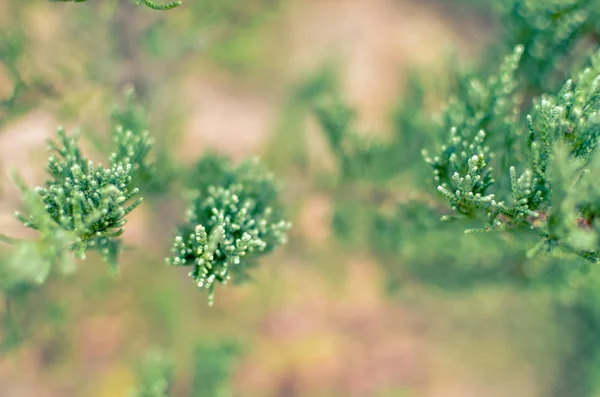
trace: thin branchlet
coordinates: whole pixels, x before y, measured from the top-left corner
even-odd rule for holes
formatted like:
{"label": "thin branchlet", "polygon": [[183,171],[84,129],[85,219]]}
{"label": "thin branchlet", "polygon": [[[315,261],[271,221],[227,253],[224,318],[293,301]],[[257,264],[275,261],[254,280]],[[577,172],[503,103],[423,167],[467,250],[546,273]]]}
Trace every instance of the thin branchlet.
{"label": "thin branchlet", "polygon": [[177,7],[181,5],[183,3],[180,1],[175,1],[168,3],[164,4],[160,4],[156,3],[151,0],[143,0],[143,3],[151,9],[160,11],[169,10]]}
{"label": "thin branchlet", "polygon": [[[498,103],[519,103],[524,87],[519,85],[517,75],[518,58],[514,55],[507,59],[513,66],[490,78],[486,84],[477,84],[479,98],[494,98],[493,102],[479,102],[479,108],[473,108],[473,102],[468,96],[446,110],[453,113],[445,117],[452,125],[445,141],[432,156],[425,152],[426,160],[433,169],[438,191],[447,199],[453,210],[470,218],[486,218],[488,223],[482,230],[530,229],[538,232],[544,249],[536,249],[530,252],[551,252],[556,249],[575,254],[597,264],[600,253],[599,205],[600,193],[594,181],[600,171],[597,145],[600,122],[600,69],[599,54],[591,58],[591,65],[567,80],[555,94],[543,94],[528,106],[496,108]],[[473,126],[485,128],[473,137]],[[502,82],[502,86],[511,88],[498,92],[497,82]],[[529,109],[528,114],[521,115],[522,109]],[[481,115],[487,114],[484,126]],[[505,143],[509,136],[510,146]]]}
{"label": "thin branchlet", "polygon": [[[144,4],[148,7],[154,10],[160,11],[164,11],[168,10],[173,9],[183,4],[180,0],[174,1],[164,4],[160,4],[155,2],[151,0],[139,0],[137,4]],[[67,2],[80,3],[85,2],[88,0],[48,0],[54,2]]]}

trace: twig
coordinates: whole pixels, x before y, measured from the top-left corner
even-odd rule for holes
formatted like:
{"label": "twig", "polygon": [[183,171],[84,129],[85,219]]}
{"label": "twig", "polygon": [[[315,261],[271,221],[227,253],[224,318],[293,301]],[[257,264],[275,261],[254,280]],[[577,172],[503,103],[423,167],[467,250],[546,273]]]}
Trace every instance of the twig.
{"label": "twig", "polygon": [[17,239],[1,234],[0,235],[0,242],[3,242],[7,244],[15,244],[17,241]]}

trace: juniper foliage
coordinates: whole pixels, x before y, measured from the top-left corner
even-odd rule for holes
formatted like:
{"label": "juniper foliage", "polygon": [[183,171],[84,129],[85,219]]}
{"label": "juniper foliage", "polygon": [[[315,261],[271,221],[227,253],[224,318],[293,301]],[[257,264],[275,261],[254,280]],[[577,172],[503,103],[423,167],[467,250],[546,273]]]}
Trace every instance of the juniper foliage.
{"label": "juniper foliage", "polygon": [[[422,173],[414,155],[419,149],[437,147],[435,153],[425,155],[435,174],[437,188],[468,226],[477,218],[485,218],[486,224],[468,231],[506,230],[526,232],[525,241],[539,240],[529,252],[529,257],[541,252],[573,253],[594,263],[598,261],[597,215],[593,209],[596,201],[595,192],[590,187],[595,154],[597,99],[596,66],[598,56],[593,56],[590,67],[578,66],[584,72],[576,73],[570,71],[573,65],[585,65],[597,25],[593,17],[598,10],[596,2],[563,0],[552,1],[501,1],[500,7],[507,22],[501,40],[492,47],[498,53],[510,43],[517,44],[495,73],[489,73],[497,56],[490,52],[491,61],[465,72],[449,67],[453,79],[448,80],[452,96],[441,118],[436,120],[428,111],[427,102],[432,93],[421,84],[412,83],[399,103],[394,118],[397,122],[390,138],[371,138],[354,131],[353,110],[334,93],[317,103],[316,114],[340,168],[342,193],[334,217],[334,225],[342,234],[361,229],[360,224],[371,224],[381,211],[391,213],[383,208],[408,196],[415,196],[434,205],[443,216],[445,211],[429,191],[420,189]],[[575,183],[568,189],[556,179],[560,172],[571,169]],[[362,200],[347,194],[348,188],[362,190]],[[573,193],[581,191],[577,197],[563,197],[560,192],[566,190]],[[376,229],[359,238],[365,242],[369,234],[381,235]],[[350,220],[359,218],[359,214],[364,214],[355,229]],[[454,214],[445,214],[445,219],[457,219]],[[569,156],[562,156],[557,152],[567,150]],[[557,86],[553,94],[543,92]],[[343,210],[348,205],[354,209]]]}
{"label": "juniper foliage", "polygon": [[22,56],[24,44],[24,36],[22,31],[15,29],[14,31],[8,32],[2,32],[0,35],[0,60],[14,81],[11,95],[7,98],[3,98],[0,104],[3,107],[11,107],[13,106],[20,91],[23,88],[24,84],[19,65],[19,61]]}
{"label": "juniper foliage", "polygon": [[262,256],[271,252],[287,240],[286,233],[290,226],[289,222],[282,219],[281,208],[278,202],[279,189],[271,174],[267,172],[257,160],[245,161],[235,167],[226,158],[214,155],[206,155],[197,164],[190,180],[194,182],[195,197],[186,213],[185,222],[179,228],[173,244],[172,256],[166,260],[169,265],[194,267],[189,274],[198,286],[209,291],[209,304],[213,302],[214,290],[217,283],[226,283],[232,278],[243,279],[247,274],[248,269],[256,265],[256,261]]}
{"label": "juniper foliage", "polygon": [[[561,358],[560,381],[550,386],[547,395],[594,396],[599,352],[596,342],[588,336],[598,331],[598,295],[589,292],[597,288],[597,265],[599,256],[597,160],[598,92],[597,16],[600,6],[597,1],[573,1],[509,0],[498,3],[503,20],[499,38],[481,58],[481,63],[460,68],[447,64],[443,88],[427,86],[417,95],[409,88],[398,103],[396,112],[412,108],[414,102],[424,104],[399,118],[416,123],[394,123],[392,134],[384,139],[361,138],[352,121],[352,109],[335,93],[317,103],[316,114],[339,167],[340,177],[332,188],[335,202],[332,224],[337,236],[354,249],[367,249],[382,260],[391,288],[417,280],[452,289],[463,289],[487,283],[526,287],[545,287],[553,295],[558,318],[569,318],[568,331],[574,352]],[[430,151],[425,156],[435,179],[424,178],[419,160],[412,162],[415,144]],[[445,101],[446,94],[450,100],[439,118],[426,104]],[[387,159],[364,156],[369,152],[387,154]],[[489,233],[459,233],[464,230]],[[408,160],[404,167],[398,157]]]}
{"label": "juniper foliage", "polygon": [[549,252],[558,249],[576,254],[598,264],[600,252],[597,204],[600,198],[594,184],[593,171],[597,169],[596,145],[598,132],[598,111],[600,88],[598,57],[593,57],[592,66],[566,82],[561,90],[554,95],[545,95],[533,102],[533,108],[522,125],[520,111],[522,94],[514,75],[524,48],[518,46],[516,52],[509,57],[498,74],[491,77],[485,84],[473,79],[470,94],[452,102],[447,111],[445,125],[450,131],[446,141],[432,157],[426,159],[433,169],[438,189],[448,200],[457,213],[471,218],[485,216],[488,224],[482,230],[525,228],[536,231],[540,236],[541,242],[531,254],[541,250]]}
{"label": "juniper foliage", "polygon": [[[118,162],[116,156],[110,159],[110,168],[105,168],[84,157],[77,143],[78,136],[67,136],[63,129],[58,129],[58,144],[51,142],[50,146],[56,155],[49,158],[47,169],[50,177],[43,187],[35,188],[45,206],[48,214],[55,223],[57,228],[74,232],[77,237],[71,246],[77,257],[84,259],[88,248],[98,249],[106,261],[115,266],[121,242],[115,239],[124,233],[125,216],[141,203],[141,197],[130,203],[130,201],[140,190],[131,186],[131,164]],[[24,215],[17,211],[17,217],[28,227],[39,230],[40,227],[35,215]]]}
{"label": "juniper foliage", "polygon": [[68,136],[63,128],[58,128],[56,141],[48,141],[52,154],[48,160],[47,171],[49,178],[42,187],[37,187],[35,191],[44,206],[45,212],[28,210],[26,215],[17,211],[16,216],[26,226],[39,231],[42,240],[62,235],[66,232],[72,236],[68,244],[57,245],[59,252],[67,248],[75,252],[76,257],[83,259],[89,249],[97,250],[116,272],[117,260],[123,242],[118,238],[125,232],[126,216],[142,202],[139,191],[132,178],[144,173],[147,177],[151,171],[148,155],[153,142],[143,125],[141,116],[136,119],[130,92],[128,106],[122,111],[115,111],[114,116],[113,138],[114,152],[109,156],[108,167],[96,164],[84,156],[78,142],[79,134]]}
{"label": "juniper foliage", "polygon": [[600,28],[598,23],[599,3],[595,0],[505,0],[497,2],[496,6],[500,11],[502,25],[504,29],[503,39],[499,41],[498,49],[502,50],[501,54],[518,45],[524,45],[524,51],[519,72],[520,82],[526,90],[535,95],[558,90],[566,78],[570,76],[572,68],[580,65],[582,60],[594,50]]}
{"label": "juniper foliage", "polygon": [[[530,228],[538,234],[541,241],[529,253],[530,257],[540,252],[571,252],[594,263],[599,261],[595,222],[596,214],[585,209],[596,200],[592,191],[577,198],[577,204],[563,195],[565,180],[555,179],[566,170],[572,170],[572,192],[586,184],[594,163],[596,103],[593,82],[597,75],[597,55],[588,60],[590,52],[597,48],[598,27],[596,16],[600,5],[595,1],[556,0],[552,1],[506,1],[501,3],[506,28],[502,39],[496,47],[502,49],[509,45],[518,45],[514,55],[506,59],[505,68],[486,78],[483,72],[493,68],[491,63],[484,65],[479,72],[464,76],[459,81],[456,95],[448,107],[439,133],[442,143],[434,156],[429,156],[428,161],[433,166],[438,187],[460,214],[469,217],[486,214],[489,223],[476,231],[504,228]],[[451,166],[436,164],[437,160],[454,162]],[[491,184],[496,191],[486,196],[482,191],[489,191]],[[468,159],[456,160],[464,153],[470,153]],[[469,160],[478,170],[469,166]],[[464,151],[456,146],[466,146]]]}
{"label": "juniper foliage", "polygon": [[[191,376],[191,383],[188,391],[185,395],[191,397],[207,397],[226,396],[231,394],[228,385],[231,373],[232,367],[240,352],[240,347],[235,343],[228,341],[218,341],[209,343],[203,342],[197,344],[194,349],[191,365],[186,365],[190,368]],[[143,358],[138,364],[136,370],[136,388],[130,393],[130,397],[168,397],[173,395],[174,373],[175,366],[172,359],[159,349],[154,348],[147,351]]]}
{"label": "juniper foliage", "polygon": [[[139,187],[143,194],[162,192],[168,190],[169,184],[173,177],[171,168],[167,160],[165,150],[155,146],[155,138],[149,133],[149,116],[146,110],[138,101],[134,89],[130,88],[125,91],[125,99],[123,104],[114,106],[110,116],[113,130],[112,137],[114,152],[111,156],[125,164],[131,164],[131,185]],[[160,153],[160,164],[157,164],[159,155],[155,152]],[[152,156],[150,155],[151,151],[156,153]]]}
{"label": "juniper foliage", "polygon": [[24,113],[32,108],[42,99],[58,95],[56,87],[50,82],[42,77],[40,71],[35,66],[24,70],[22,66],[26,59],[25,53],[31,44],[27,33],[23,27],[24,19],[20,13],[9,11],[9,22],[0,27],[0,66],[7,73],[8,81],[3,81],[8,89],[6,94],[0,98],[0,125],[19,115]]}
{"label": "juniper foliage", "polygon": [[334,155],[340,163],[340,172],[343,179],[366,179],[387,178],[394,168],[390,166],[389,145],[376,139],[371,139],[353,130],[353,123],[355,119],[355,113],[338,98],[334,96],[324,103],[319,104],[316,110],[317,117],[322,126]]}
{"label": "juniper foliage", "polygon": [[236,343],[225,341],[214,343],[200,343],[195,347],[193,359],[191,392],[189,397],[204,397],[225,396],[232,395],[228,387],[228,382],[231,376],[233,364],[240,354],[240,348]]}
{"label": "juniper foliage", "polygon": [[432,91],[442,89],[425,83],[425,72],[412,70],[407,77],[407,82],[404,95],[411,100],[398,102],[393,110],[391,119],[393,128],[390,134],[382,137],[358,130],[355,125],[357,113],[341,96],[337,75],[328,77],[334,81],[316,81],[321,87],[313,89],[318,92],[314,99],[314,113],[325,136],[332,153],[339,165],[340,183],[355,183],[366,182],[380,186],[387,184],[400,175],[410,172],[420,172],[416,162],[422,159],[419,154],[423,147],[432,142],[430,134],[417,134],[412,132],[427,129],[430,123],[426,110],[428,107],[427,102]]}
{"label": "juniper foliage", "polygon": [[36,225],[41,237],[35,241],[22,241],[14,239],[8,239],[9,243],[14,245],[12,253],[6,256],[5,262],[0,265],[1,278],[0,289],[9,295],[29,286],[43,284],[46,280],[55,266],[65,272],[72,271],[74,264],[68,253],[68,246],[77,238],[73,231],[57,228],[55,222],[49,215],[43,203],[35,192],[27,188],[17,175],[15,180],[23,196],[23,206],[32,218],[36,220]]}
{"label": "juniper foliage", "polygon": [[[148,116],[137,103],[131,90],[123,107],[116,107],[111,116],[110,146],[94,136],[88,137],[101,151],[110,153],[106,165],[93,162],[84,154],[79,141],[80,132],[69,134],[61,127],[49,145],[52,154],[47,163],[47,179],[41,187],[30,189],[16,175],[15,180],[23,196],[22,210],[15,215],[26,226],[37,231],[39,236],[36,240],[26,241],[0,235],[0,242],[10,244],[0,259],[0,289],[6,296],[7,308],[26,291],[45,282],[57,267],[68,273],[74,269],[74,256],[83,260],[91,249],[96,250],[116,271],[128,214],[142,202],[141,194],[165,192],[191,179],[195,195],[187,221],[194,226],[193,250],[196,282],[203,283],[210,291],[211,302],[215,282],[225,283],[232,276],[241,281],[257,260],[285,242],[289,223],[282,219],[278,185],[257,161],[248,161],[236,167],[222,157],[205,155],[192,172],[180,172],[184,167],[176,164],[169,168],[167,151],[160,152],[164,157],[151,156],[155,140],[148,134]],[[194,395],[215,395],[223,392],[231,361],[237,352],[229,345],[214,348],[202,345],[195,351],[194,382]],[[137,397],[168,397],[173,379],[172,364],[159,353],[151,352],[138,370],[138,387],[131,395]],[[4,63],[15,85],[10,97],[0,102],[0,106],[13,112],[17,97],[27,85],[20,74],[20,58],[24,50],[24,35],[19,34],[0,37],[0,62]],[[20,316],[13,317],[6,309],[2,332],[4,340],[26,336]],[[163,5],[148,0],[142,0],[145,5],[156,10],[166,10],[179,6],[182,2],[176,1]],[[18,313],[27,315],[29,302],[24,299]],[[50,0],[79,3],[87,0]],[[177,265],[185,265],[174,257]],[[205,168],[214,163],[214,170]],[[188,224],[181,229],[188,231]],[[39,305],[38,309],[48,309]]]}
{"label": "juniper foliage", "polygon": [[136,370],[137,380],[137,388],[130,393],[130,397],[170,397],[170,389],[173,382],[173,364],[160,350],[153,349],[148,351]]}

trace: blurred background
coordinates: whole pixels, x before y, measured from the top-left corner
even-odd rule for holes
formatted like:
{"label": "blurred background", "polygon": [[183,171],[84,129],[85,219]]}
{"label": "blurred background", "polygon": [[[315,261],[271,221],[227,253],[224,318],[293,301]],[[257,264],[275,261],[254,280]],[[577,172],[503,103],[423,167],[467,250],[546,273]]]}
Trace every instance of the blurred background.
{"label": "blurred background", "polygon": [[[151,133],[157,138],[156,148],[189,165],[209,149],[240,159],[259,155],[285,184],[284,200],[294,226],[287,246],[265,260],[248,284],[217,289],[215,307],[207,307],[206,297],[187,276],[187,270],[165,266],[174,227],[180,221],[186,201],[176,195],[150,199],[130,216],[125,239],[130,248],[121,260],[122,272],[116,279],[96,256],[80,264],[75,274],[51,280],[45,287],[28,295],[15,322],[4,326],[4,338],[14,343],[0,352],[0,397],[126,397],[144,372],[144,357],[161,355],[173,374],[172,396],[209,397],[455,397],[547,396],[570,349],[569,328],[556,325],[556,308],[548,292],[490,283],[454,292],[414,279],[398,288],[389,288],[390,268],[365,250],[340,243],[331,232],[332,196],[326,180],[336,167],[307,103],[312,81],[335,73],[344,97],[356,110],[359,130],[384,135],[392,123],[394,110],[401,104],[413,70],[425,71],[432,84],[443,80],[445,62],[451,54],[466,64],[474,62],[497,35],[499,21],[486,0],[189,0],[170,12],[156,12],[124,0],[102,0],[76,4],[41,1],[1,0],[0,9],[0,232],[24,238],[31,235],[12,217],[20,199],[9,172],[16,168],[30,185],[43,183],[47,141],[60,124],[92,136],[108,135],[108,113],[130,83],[150,114]],[[83,144],[91,158],[103,158],[84,137]],[[445,262],[433,252],[426,256],[442,268]],[[10,248],[0,243],[0,257]]]}

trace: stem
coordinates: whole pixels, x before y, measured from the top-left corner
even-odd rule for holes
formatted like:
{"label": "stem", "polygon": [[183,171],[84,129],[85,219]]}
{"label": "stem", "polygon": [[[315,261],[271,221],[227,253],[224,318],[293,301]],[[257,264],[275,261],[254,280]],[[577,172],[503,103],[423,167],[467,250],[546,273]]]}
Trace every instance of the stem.
{"label": "stem", "polygon": [[16,244],[18,240],[14,238],[1,234],[0,235],[0,242],[3,242],[7,244]]}
{"label": "stem", "polygon": [[591,296],[581,295],[573,305],[567,305],[557,303],[555,308],[557,317],[562,321],[568,334],[565,347],[562,354],[555,383],[549,396],[563,397],[567,395],[573,397],[588,397],[596,395],[594,374],[600,355],[600,344],[597,335],[600,330],[600,314],[590,300]]}
{"label": "stem", "polygon": [[7,294],[5,297],[5,313],[6,319],[10,320],[12,317],[12,307],[10,295]]}

